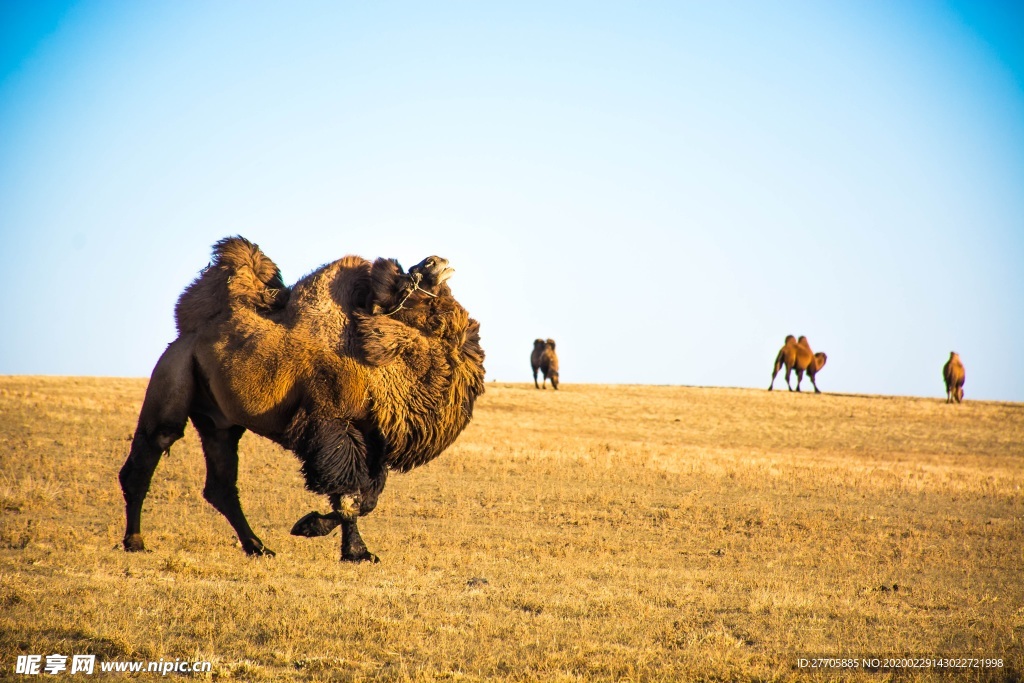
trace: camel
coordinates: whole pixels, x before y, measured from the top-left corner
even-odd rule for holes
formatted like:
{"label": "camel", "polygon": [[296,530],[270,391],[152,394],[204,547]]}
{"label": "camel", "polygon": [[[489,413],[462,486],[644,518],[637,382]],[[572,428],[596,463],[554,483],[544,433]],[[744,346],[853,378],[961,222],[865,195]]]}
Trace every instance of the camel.
{"label": "camel", "polygon": [[955,352],[950,352],[950,356],[943,368],[943,377],[945,384],[947,397],[946,402],[948,404],[954,402],[958,403],[962,402],[964,393],[963,388],[965,381],[965,369],[963,364],[960,359],[959,354]]}
{"label": "camel", "polygon": [[827,356],[824,352],[814,353],[811,349],[806,337],[802,336],[797,339],[792,335],[787,335],[783,346],[778,353],[773,368],[772,380],[768,390],[772,391],[775,378],[784,364],[786,368],[785,378],[789,390],[793,391],[790,381],[790,371],[796,369],[798,382],[795,390],[799,391],[805,370],[814,387],[815,393],[821,393],[816,384],[815,376],[824,366],[827,360]]}
{"label": "camel", "polygon": [[[559,379],[558,364],[558,359],[555,349],[556,345],[554,340],[550,339],[544,340],[537,338],[534,342],[534,346],[531,355],[531,363],[536,389],[546,389],[546,382],[550,379],[553,389],[558,390]],[[538,384],[537,377],[539,369],[542,373],[543,379],[542,384]]]}
{"label": "camel", "polygon": [[307,513],[291,530],[295,535],[320,536],[342,526],[341,561],[376,562],[358,532],[357,518],[374,510],[389,471],[405,472],[436,457],[450,445],[470,421],[476,397],[484,392],[484,353],[479,343],[479,325],[452,296],[447,281],[454,272],[443,257],[431,256],[405,272],[397,261],[348,256],[323,266],[286,289],[277,266],[255,244],[236,236],[215,243],[213,261],[182,294],[175,309],[178,335],[155,364],[130,450],[119,476],[126,504],[125,550],[144,550],[141,528],[142,505],[159,459],[182,434],[189,419],[199,434],[208,467],[203,497],[227,518],[247,555],[275,555],[250,528],[240,504],[237,487],[238,442],[247,429],[297,454],[308,490],[329,496],[331,513]]}
{"label": "camel", "polygon": [[537,372],[540,367],[541,357],[545,348],[545,341],[540,338],[534,339],[533,348],[531,355],[531,365],[534,375],[535,387],[539,389],[539,385],[537,381]]}

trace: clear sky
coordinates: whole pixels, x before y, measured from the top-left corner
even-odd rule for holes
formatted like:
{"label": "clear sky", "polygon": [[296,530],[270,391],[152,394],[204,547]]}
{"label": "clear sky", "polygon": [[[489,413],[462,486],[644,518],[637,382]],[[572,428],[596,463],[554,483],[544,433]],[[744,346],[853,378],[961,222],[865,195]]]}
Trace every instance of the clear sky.
{"label": "clear sky", "polygon": [[0,374],[146,376],[174,333],[173,305],[221,237],[239,233],[262,245],[290,282],[341,255],[391,256],[409,265],[434,252],[457,268],[452,290],[482,325],[489,380],[530,381],[529,355],[536,336],[557,339],[563,383],[638,383],[766,387],[783,337],[803,334],[830,358],[818,381],[823,391],[942,396],[941,366],[955,349],[967,365],[966,398],[1024,401],[1024,8],[1020,3],[839,0],[808,2],[204,2],[61,2],[0,0],[0,263],[7,288],[0,298]]}

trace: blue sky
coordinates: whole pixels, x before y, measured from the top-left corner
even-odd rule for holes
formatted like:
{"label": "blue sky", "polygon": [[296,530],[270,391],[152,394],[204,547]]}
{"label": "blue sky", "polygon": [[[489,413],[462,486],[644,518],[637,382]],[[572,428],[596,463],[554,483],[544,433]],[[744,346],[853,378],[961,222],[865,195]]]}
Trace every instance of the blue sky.
{"label": "blue sky", "polygon": [[1024,8],[1010,3],[873,2],[507,3],[0,2],[0,263],[9,287],[0,304],[0,374],[146,376],[174,332],[175,297],[209,260],[210,245],[223,236],[239,233],[261,244],[290,282],[345,253],[395,257],[408,265],[433,252],[448,257],[457,270],[452,289],[481,324],[490,380],[529,381],[529,353],[535,336],[558,340],[564,383],[605,382],[767,387],[774,357],[786,334],[803,334],[830,358],[818,381],[823,391],[944,396],[939,369],[954,349],[967,365],[966,398],[1024,400]]}

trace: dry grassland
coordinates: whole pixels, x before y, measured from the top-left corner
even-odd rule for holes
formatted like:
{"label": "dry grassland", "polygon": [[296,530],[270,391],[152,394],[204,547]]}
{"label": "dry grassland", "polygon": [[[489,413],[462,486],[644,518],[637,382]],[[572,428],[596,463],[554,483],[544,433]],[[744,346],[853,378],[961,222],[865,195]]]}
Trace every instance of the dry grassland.
{"label": "dry grassland", "polygon": [[[242,441],[241,497],[252,526],[278,557],[252,560],[242,553],[227,522],[202,499],[204,460],[192,428],[157,470],[142,522],[149,553],[122,552],[123,506],[117,480],[144,391],[144,380],[6,377],[0,385],[0,678],[12,678],[17,654],[96,653],[100,660],[208,660],[214,678],[310,681],[387,680],[804,680],[815,675],[797,667],[798,655],[871,656],[929,654],[1003,658],[1003,669],[962,671],[941,680],[1022,680],[1024,664],[1024,405],[978,402],[949,407],[939,399],[794,394],[784,391],[638,386],[566,386],[558,393],[524,384],[489,384],[470,427],[445,455],[408,475],[393,475],[376,511],[360,527],[381,565],[341,565],[337,535],[312,540],[289,536],[290,525],[310,509],[326,510],[325,501],[304,491],[294,456],[249,433]],[[830,672],[828,680],[931,680],[932,673]]]}

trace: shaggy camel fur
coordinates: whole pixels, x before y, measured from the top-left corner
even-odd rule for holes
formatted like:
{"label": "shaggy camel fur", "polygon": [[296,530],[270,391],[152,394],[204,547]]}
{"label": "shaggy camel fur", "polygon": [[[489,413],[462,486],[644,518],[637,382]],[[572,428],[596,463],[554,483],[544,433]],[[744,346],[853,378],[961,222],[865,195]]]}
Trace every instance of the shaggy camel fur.
{"label": "shaggy camel fur", "polygon": [[[550,378],[553,388],[557,391],[559,382],[558,359],[555,349],[556,345],[554,340],[550,339],[544,340],[535,338],[533,350],[531,354],[531,363],[535,385],[538,389],[546,389],[546,383]],[[539,385],[537,379],[539,369],[543,374],[543,382]]]}
{"label": "shaggy camel fur", "polygon": [[797,339],[792,335],[787,335],[784,345],[778,353],[773,367],[772,380],[768,390],[772,391],[775,378],[784,364],[786,368],[785,378],[789,390],[793,391],[790,381],[791,370],[796,370],[798,380],[796,390],[799,392],[805,370],[814,387],[815,393],[821,393],[816,385],[815,376],[823,368],[827,360],[827,356],[824,352],[814,353],[804,335]]}
{"label": "shaggy camel fur", "polygon": [[943,367],[943,378],[945,383],[947,398],[946,403],[961,402],[964,394],[963,387],[965,380],[965,369],[957,352],[951,352],[948,360]]}
{"label": "shaggy camel fur", "polygon": [[431,257],[405,272],[395,260],[348,256],[324,266],[285,289],[278,267],[253,244],[236,236],[216,243],[213,261],[183,293],[175,310],[179,334],[156,363],[145,397],[131,449],[119,476],[126,503],[125,550],[144,550],[140,527],[142,505],[158,460],[183,433],[186,421],[191,420],[201,439],[207,465],[204,497],[229,520],[247,554],[274,555],[250,528],[241,507],[237,491],[238,441],[247,429],[274,441],[298,455],[308,490],[330,496],[331,514],[308,513],[291,530],[296,535],[318,536],[342,526],[342,561],[378,561],[362,541],[355,520],[373,510],[390,470],[405,472],[438,456],[470,421],[476,397],[484,391],[484,354],[479,342],[479,326],[452,296],[446,281],[453,271],[441,257]]}

